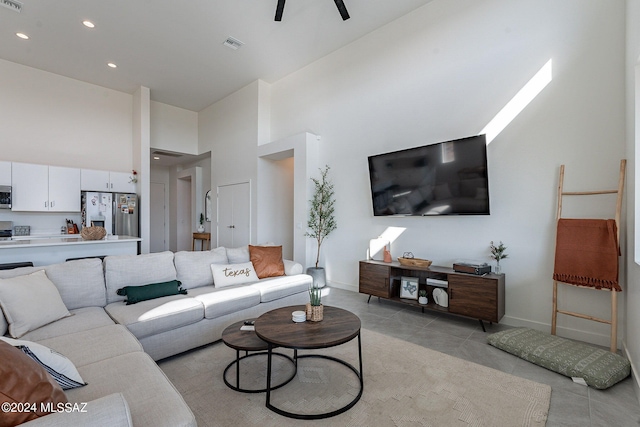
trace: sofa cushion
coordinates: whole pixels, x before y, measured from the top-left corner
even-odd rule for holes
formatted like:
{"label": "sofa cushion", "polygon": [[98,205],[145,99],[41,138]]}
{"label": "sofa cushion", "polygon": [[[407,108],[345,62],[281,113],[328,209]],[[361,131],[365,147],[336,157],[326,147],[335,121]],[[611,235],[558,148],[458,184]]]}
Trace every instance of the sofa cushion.
{"label": "sofa cushion", "polygon": [[108,325],[114,325],[114,321],[110,318],[102,307],[87,307],[69,311],[73,316],[66,317],[25,334],[22,339],[39,342],[46,339],[61,336],[78,332],[91,330]]}
{"label": "sofa cushion", "polygon": [[231,264],[245,263],[250,261],[250,256],[248,246],[243,246],[235,248],[226,248],[227,258],[228,256],[228,262]]}
{"label": "sofa cushion", "polygon": [[[183,398],[153,360],[145,352],[133,352],[107,359],[85,366],[79,367],[79,371],[88,384],[87,386],[67,391],[67,396],[70,402],[78,403],[91,401],[115,393],[121,393],[128,402],[133,426],[175,427],[195,427],[196,423],[194,415],[186,404]],[[140,304],[126,307],[133,308]]]}
{"label": "sofa cushion", "polygon": [[304,270],[302,265],[301,264],[294,261],[290,260],[283,259],[284,266],[285,270],[285,275],[290,276],[295,275],[302,274]]}
{"label": "sofa cushion", "polygon": [[11,337],[18,338],[30,331],[60,319],[71,315],[64,304],[56,287],[48,278],[43,269],[33,273],[8,279],[0,279],[0,304],[9,325],[8,329]]}
{"label": "sofa cushion", "polygon": [[5,342],[0,340],[0,382],[0,402],[17,403],[28,403],[36,406],[34,411],[2,411],[2,425],[11,426],[16,425],[47,415],[48,411],[41,411],[41,403],[54,405],[68,403],[64,392],[42,366],[18,349]]}
{"label": "sofa cushion", "polygon": [[117,290],[117,295],[126,296],[126,304],[129,305],[142,301],[173,295],[181,294],[186,295],[187,291],[181,287],[181,281],[176,280],[139,286],[126,286],[123,288]]}
{"label": "sofa cushion", "polygon": [[60,386],[64,390],[66,390],[86,385],[72,361],[62,354],[47,347],[41,344],[30,341],[13,339],[6,337],[0,337],[1,340],[17,348],[42,366],[53,378]]}
{"label": "sofa cushion", "polygon": [[307,292],[313,281],[311,276],[304,274],[300,274],[295,276],[286,276],[263,279],[258,282],[248,285],[259,291],[261,298],[261,302],[267,302],[276,300],[291,295],[302,292]]}
{"label": "sofa cushion", "polygon": [[106,303],[106,297],[103,265],[100,259],[93,258],[71,261],[39,267],[25,267],[8,270],[0,270],[0,278],[8,278],[25,275],[44,269],[48,277],[56,286],[64,303],[69,310],[83,307],[94,306],[104,307]]}
{"label": "sofa cushion", "polygon": [[259,279],[282,276],[285,274],[285,270],[282,255],[282,246],[257,246],[249,245],[250,260],[255,268],[257,275]]}
{"label": "sofa cushion", "polygon": [[0,310],[0,335],[4,335],[7,333],[8,329],[8,324],[3,312],[2,311],[1,307]]}
{"label": "sofa cushion", "polygon": [[249,262],[238,264],[229,264],[225,265],[211,264],[211,269],[214,280],[215,287],[220,288],[228,286],[241,284],[258,281],[258,277],[255,271],[253,264]]}
{"label": "sofa cushion", "polygon": [[211,264],[228,264],[228,258],[224,247],[220,247],[209,251],[182,251],[175,253],[174,261],[177,274],[177,279],[181,281],[185,289],[189,289],[202,286],[213,285],[213,278],[211,268]]}
{"label": "sofa cushion", "polygon": [[107,303],[111,303],[119,301],[123,301],[126,297],[117,295],[117,290],[126,286],[137,286],[176,280],[176,272],[173,260],[173,253],[169,251],[164,252],[138,255],[109,256],[104,259],[106,290],[107,288]]}
{"label": "sofa cushion", "polygon": [[72,426],[95,427],[133,427],[129,406],[124,397],[121,393],[114,393],[109,395],[87,402],[85,407],[80,406],[84,411],[79,410],[71,412],[64,411],[50,414],[46,417],[39,418],[28,423],[23,427],[65,427]]}
{"label": "sofa cushion", "polygon": [[39,342],[39,343],[59,352],[63,352],[74,364],[77,368],[83,366],[113,357],[132,352],[139,352],[143,351],[142,345],[125,326],[113,324],[89,330],[77,332],[46,339]]}
{"label": "sofa cushion", "polygon": [[69,310],[91,306],[105,307],[106,303],[106,294],[103,265],[102,261],[97,258],[91,258],[50,265],[45,267],[46,274],[59,290],[62,299]]}
{"label": "sofa cushion", "polygon": [[204,306],[204,317],[208,319],[213,319],[219,317],[245,309],[256,306],[260,304],[260,294],[258,290],[246,285],[241,285],[232,287],[219,289],[220,288],[208,287],[200,288],[192,290],[192,297],[202,302]]}
{"label": "sofa cushion", "polygon": [[204,318],[204,307],[201,302],[188,296],[180,295],[173,295],[140,302],[133,305],[126,305],[122,302],[111,303],[104,308],[110,316],[118,323],[127,327],[138,339],[170,330],[197,322]]}

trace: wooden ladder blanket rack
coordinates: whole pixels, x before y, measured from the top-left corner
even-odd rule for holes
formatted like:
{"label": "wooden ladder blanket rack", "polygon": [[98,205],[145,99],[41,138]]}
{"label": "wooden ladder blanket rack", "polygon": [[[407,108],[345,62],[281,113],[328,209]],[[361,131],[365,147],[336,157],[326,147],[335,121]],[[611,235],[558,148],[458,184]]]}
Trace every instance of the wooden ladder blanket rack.
{"label": "wooden ladder blanket rack", "polygon": [[[558,283],[592,289],[597,289],[594,287],[564,282],[558,280],[554,280],[553,285],[553,310],[551,332],[552,335],[556,335],[556,322],[558,313],[611,325],[610,351],[615,353],[617,350],[617,293],[615,289],[611,288],[603,288],[600,290],[610,291],[611,297],[611,319],[609,320],[588,315],[564,310],[559,310],[557,298]],[[562,201],[564,196],[586,196],[608,194],[617,194],[615,214],[615,221],[617,236],[616,242],[619,250],[620,222],[626,165],[626,160],[622,159],[620,163],[620,168],[618,184],[618,188],[614,190],[592,191],[578,191],[568,192],[563,190],[564,172],[565,166],[561,164],[558,191],[558,201],[556,221],[558,225],[562,216]],[[558,243],[556,239],[556,251]]]}

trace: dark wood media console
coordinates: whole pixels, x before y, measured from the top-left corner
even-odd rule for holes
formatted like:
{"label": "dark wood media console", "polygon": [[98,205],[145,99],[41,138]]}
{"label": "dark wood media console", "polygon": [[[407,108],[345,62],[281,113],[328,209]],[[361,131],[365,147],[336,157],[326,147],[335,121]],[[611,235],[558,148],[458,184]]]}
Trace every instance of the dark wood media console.
{"label": "dark wood media console", "polygon": [[[369,294],[369,299],[374,296],[399,302],[429,310],[450,313],[478,319],[484,331],[483,321],[499,323],[505,312],[505,276],[490,273],[483,276],[456,272],[451,268],[435,266],[431,266],[427,268],[402,265],[398,262],[387,263],[371,260],[359,262],[359,293]],[[424,305],[419,304],[417,300],[405,299],[400,298],[400,284],[402,276],[416,277],[419,281],[419,289],[427,291],[428,304]],[[444,289],[448,294],[448,308],[439,306],[434,302],[433,290],[438,287]],[[448,282],[448,287],[432,286],[427,284],[427,279],[435,279]]]}

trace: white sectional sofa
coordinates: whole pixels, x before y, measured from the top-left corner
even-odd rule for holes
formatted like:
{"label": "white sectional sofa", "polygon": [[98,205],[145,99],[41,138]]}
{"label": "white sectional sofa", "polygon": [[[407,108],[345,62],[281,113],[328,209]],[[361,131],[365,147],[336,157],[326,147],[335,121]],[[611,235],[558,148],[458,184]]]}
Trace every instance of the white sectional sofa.
{"label": "white sectional sofa", "polygon": [[[148,426],[196,426],[195,418],[179,393],[154,361],[219,340],[225,327],[239,320],[256,316],[277,307],[307,303],[312,278],[304,273],[301,265],[284,259],[284,275],[225,287],[215,286],[211,267],[247,262],[248,248],[231,249],[220,248],[199,252],[169,252],[132,256],[111,256],[104,259],[85,259],[41,267],[29,267],[0,271],[0,279],[19,277],[44,269],[47,277],[54,284],[71,315],[29,331],[19,339],[40,343],[58,352],[71,360],[87,385],[65,391],[69,402],[88,402],[86,413],[54,413],[23,424],[54,426],[86,424],[117,426],[121,425]],[[126,286],[139,286],[179,280],[188,293],[160,297],[128,305],[116,291]],[[9,336],[7,319],[0,315],[0,335]]]}

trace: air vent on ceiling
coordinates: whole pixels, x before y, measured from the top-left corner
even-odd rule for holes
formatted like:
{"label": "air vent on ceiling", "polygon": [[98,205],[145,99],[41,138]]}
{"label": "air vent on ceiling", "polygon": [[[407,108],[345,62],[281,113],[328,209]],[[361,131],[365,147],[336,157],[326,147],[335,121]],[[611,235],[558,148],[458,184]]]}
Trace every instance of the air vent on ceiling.
{"label": "air vent on ceiling", "polygon": [[229,36],[225,41],[223,44],[224,45],[234,50],[236,50],[240,48],[244,43],[234,38]]}
{"label": "air vent on ceiling", "polygon": [[21,12],[23,5],[21,2],[14,0],[0,0],[0,5],[19,13]]}
{"label": "air vent on ceiling", "polygon": [[156,150],[151,154],[155,155],[171,157],[182,157],[182,154],[173,153],[169,152],[160,151]]}

